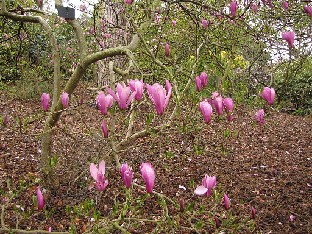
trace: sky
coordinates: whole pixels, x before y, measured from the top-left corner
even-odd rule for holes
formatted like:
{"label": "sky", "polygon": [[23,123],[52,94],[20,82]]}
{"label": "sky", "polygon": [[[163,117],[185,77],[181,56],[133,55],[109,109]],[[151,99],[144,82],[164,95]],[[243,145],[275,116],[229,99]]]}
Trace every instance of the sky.
{"label": "sky", "polygon": [[[77,18],[83,13],[79,10],[81,5],[85,5],[87,8],[87,10],[92,12],[93,8],[93,4],[98,2],[100,0],[63,0],[63,6],[66,7],[71,7],[76,9],[75,12],[75,17]],[[57,12],[55,8],[55,0],[48,0],[44,5],[44,10],[50,11],[51,12]]]}

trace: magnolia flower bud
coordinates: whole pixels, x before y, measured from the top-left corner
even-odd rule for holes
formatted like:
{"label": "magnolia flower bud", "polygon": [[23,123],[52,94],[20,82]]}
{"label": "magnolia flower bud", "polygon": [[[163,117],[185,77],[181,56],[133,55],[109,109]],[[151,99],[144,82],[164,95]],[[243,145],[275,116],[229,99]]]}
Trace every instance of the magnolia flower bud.
{"label": "magnolia flower bud", "polygon": [[44,199],[42,193],[40,189],[40,187],[38,187],[37,190],[37,201],[38,209],[41,210],[43,209],[44,205]]}
{"label": "magnolia flower bud", "polygon": [[50,99],[50,95],[46,93],[43,93],[41,97],[41,104],[44,111],[47,111],[49,108]]}
{"label": "magnolia flower bud", "polygon": [[305,12],[308,16],[312,17],[312,7],[311,7],[307,5],[308,6],[305,6],[303,7]]}
{"label": "magnolia flower bud", "polygon": [[295,33],[291,31],[287,31],[289,32],[283,32],[282,35],[282,39],[286,40],[289,46],[289,48],[293,48],[294,47],[294,43]]}
{"label": "magnolia flower bud", "polygon": [[123,164],[122,164],[120,169],[121,175],[127,189],[129,189],[131,186],[132,181],[133,177],[133,173],[131,168],[129,167],[127,163]]}
{"label": "magnolia flower bud", "polygon": [[237,4],[236,1],[232,1],[230,5],[230,11],[232,16],[235,17],[236,15],[237,8]]}
{"label": "magnolia flower bud", "polygon": [[225,192],[223,197],[224,205],[224,206],[226,210],[228,210],[230,205],[230,201],[227,195],[226,194]]}
{"label": "magnolia flower bud", "polygon": [[274,102],[275,96],[275,92],[274,88],[265,87],[262,92],[260,96],[269,104],[267,105],[272,105]]}
{"label": "magnolia flower bud", "polygon": [[284,1],[282,3],[283,10],[284,8],[285,10],[288,9],[289,5],[288,2]]}
{"label": "magnolia flower bud", "polygon": [[206,101],[202,101],[201,103],[200,101],[200,109],[203,115],[204,119],[207,124],[209,124],[211,119],[212,109],[211,105]]}
{"label": "magnolia flower bud", "polygon": [[154,186],[155,180],[155,171],[151,164],[149,163],[142,163],[140,167],[140,169],[141,173],[146,185],[146,192],[151,194]]}
{"label": "magnolia flower bud", "polygon": [[64,92],[63,92],[61,96],[61,101],[64,109],[66,109],[68,107],[69,103],[69,97],[68,93]]}

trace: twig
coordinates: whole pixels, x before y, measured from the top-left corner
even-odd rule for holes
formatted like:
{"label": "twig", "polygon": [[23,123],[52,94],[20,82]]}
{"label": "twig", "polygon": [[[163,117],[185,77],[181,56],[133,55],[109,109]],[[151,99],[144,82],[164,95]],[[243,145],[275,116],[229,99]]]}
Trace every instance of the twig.
{"label": "twig", "polygon": [[[163,194],[153,191],[152,192],[152,193],[161,198],[166,200],[175,205],[177,204],[174,202],[174,201]],[[138,187],[142,189],[145,189],[145,187],[135,183],[133,183],[133,185]]]}
{"label": "twig", "polygon": [[[151,222],[156,223],[160,221],[156,220],[151,220],[147,219],[133,218],[124,218],[122,219],[131,221],[146,222]],[[113,220],[113,222],[117,222],[121,220],[120,219],[117,219]]]}
{"label": "twig", "polygon": [[126,234],[132,234],[118,224],[117,222],[114,222],[113,226],[114,224],[114,228],[115,227],[123,233]]}
{"label": "twig", "polygon": [[133,105],[131,105],[131,109],[130,110],[131,114],[130,115],[128,128],[125,139],[129,138],[131,136],[133,127],[135,114]]}

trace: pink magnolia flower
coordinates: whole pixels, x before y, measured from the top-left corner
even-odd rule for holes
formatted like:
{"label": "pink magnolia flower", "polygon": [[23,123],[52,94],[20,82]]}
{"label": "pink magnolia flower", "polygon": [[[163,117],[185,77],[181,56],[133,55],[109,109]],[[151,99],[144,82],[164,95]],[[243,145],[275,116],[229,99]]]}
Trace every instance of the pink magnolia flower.
{"label": "pink magnolia flower", "polygon": [[108,110],[113,104],[113,99],[112,95],[109,94],[105,96],[104,92],[102,91],[100,91],[96,98],[96,103],[99,109],[103,115],[107,114]]}
{"label": "pink magnolia flower", "polygon": [[202,195],[206,194],[207,198],[208,197],[212,194],[213,189],[216,187],[216,178],[215,176],[211,177],[209,177],[206,173],[205,176],[202,181],[202,185],[197,187],[195,191],[193,192],[197,195]]}
{"label": "pink magnolia flower", "polygon": [[[166,81],[166,89],[162,87],[160,84],[156,83],[152,85],[146,85],[147,91],[149,95],[149,97],[153,103],[156,109],[157,114],[162,115],[165,110],[169,102],[172,92],[172,87],[169,81],[167,79]],[[166,96],[166,91],[167,89],[167,94]]]}
{"label": "pink magnolia flower", "polygon": [[256,209],[253,207],[251,207],[251,215],[252,219],[255,219],[256,217]]}
{"label": "pink magnolia flower", "polygon": [[101,127],[104,138],[108,138],[108,128],[106,122],[103,120],[101,124]]}
{"label": "pink magnolia flower", "polygon": [[282,4],[283,9],[286,9],[284,10],[288,9],[289,5],[287,1],[283,1]]}
{"label": "pink magnolia flower", "polygon": [[228,210],[230,205],[230,201],[226,193],[225,192],[223,198],[224,204],[224,206],[226,210]]}
{"label": "pink magnolia flower", "polygon": [[113,90],[108,87],[106,89],[109,94],[116,100],[120,109],[124,110],[128,108],[136,94],[136,91],[131,94],[131,90],[129,86],[127,86],[122,82],[123,83],[118,83],[116,89],[117,91],[115,95],[115,92]]}
{"label": "pink magnolia flower", "polygon": [[202,88],[206,86],[207,86],[208,82],[208,75],[204,72],[203,71],[200,75],[195,78],[195,82],[197,90],[200,91],[201,91]]}
{"label": "pink magnolia flower", "polygon": [[223,99],[221,95],[218,96],[214,99],[211,100],[211,102],[215,109],[218,115],[222,115],[223,111]]}
{"label": "pink magnolia flower", "polygon": [[129,5],[132,4],[132,0],[124,0],[125,3]]}
{"label": "pink magnolia flower", "polygon": [[69,102],[69,97],[68,93],[64,92],[63,92],[61,96],[61,101],[64,109],[68,108]]}
{"label": "pink magnolia flower", "polygon": [[205,27],[205,30],[208,26],[208,21],[206,19],[202,19],[201,22],[201,23],[204,29]]}
{"label": "pink magnolia flower", "polygon": [[200,76],[201,82],[203,87],[207,86],[208,82],[208,77],[207,73],[203,71],[204,72],[201,72]]}
{"label": "pink magnolia flower", "polygon": [[283,32],[282,35],[282,39],[286,40],[290,48],[291,48],[295,45],[294,44],[295,33],[291,31],[286,31],[288,32]]}
{"label": "pink magnolia flower", "polygon": [[199,77],[201,76],[196,76],[195,81],[196,87],[198,92],[200,92],[203,87],[201,78]]}
{"label": "pink magnolia flower", "polygon": [[228,112],[232,112],[234,105],[233,100],[231,98],[227,97],[228,98],[224,98],[223,101],[223,105],[224,109]]}
{"label": "pink magnolia flower", "polygon": [[255,117],[255,119],[260,126],[264,125],[264,116],[265,114],[263,109],[261,109],[257,111]]}
{"label": "pink magnolia flower", "polygon": [[133,173],[131,168],[129,167],[127,163],[123,163],[125,164],[122,164],[120,169],[121,175],[127,189],[129,189],[131,186],[132,181],[133,177]]}
{"label": "pink magnolia flower", "polygon": [[140,167],[140,169],[141,173],[146,185],[146,189],[147,193],[152,193],[153,187],[154,187],[155,177],[155,171],[151,164],[149,163],[142,163]]}
{"label": "pink magnolia flower", "polygon": [[52,227],[49,227],[48,230],[48,232],[52,232]]}
{"label": "pink magnolia flower", "polygon": [[227,119],[230,123],[233,119],[233,116],[231,112],[232,112],[234,105],[233,100],[231,98],[227,97],[228,98],[223,99],[223,107],[225,110],[227,114]]}
{"label": "pink magnolia flower", "polygon": [[174,26],[175,27],[177,22],[175,21],[177,20],[172,20],[172,26]]}
{"label": "pink magnolia flower", "polygon": [[98,167],[93,163],[90,164],[90,173],[92,177],[96,182],[96,189],[99,191],[104,191],[108,184],[108,180],[106,179],[105,181],[105,162],[106,161],[102,160],[99,165]]}
{"label": "pink magnolia flower", "polygon": [[236,1],[233,0],[230,5],[230,11],[232,16],[235,17],[236,15],[237,8],[237,4]]}
{"label": "pink magnolia flower", "polygon": [[143,95],[144,87],[144,85],[143,80],[140,80],[136,79],[134,80],[130,80],[129,85],[130,88],[132,92],[136,92],[135,99],[137,100],[141,100]]}
{"label": "pink magnolia flower", "polygon": [[258,9],[258,5],[256,3],[252,3],[251,5],[251,9],[255,12],[253,13],[257,13]]}
{"label": "pink magnolia flower", "polygon": [[274,102],[275,96],[275,92],[274,88],[265,87],[262,92],[260,96],[269,104],[267,105],[272,105]]}
{"label": "pink magnolia flower", "polygon": [[209,124],[209,123],[211,119],[212,110],[212,106],[206,101],[202,101],[201,103],[200,101],[200,109],[203,115],[204,119],[207,124]]}
{"label": "pink magnolia flower", "polygon": [[168,43],[166,43],[165,48],[165,54],[168,58],[170,55],[170,47]]}
{"label": "pink magnolia flower", "polygon": [[46,93],[43,93],[41,97],[41,104],[44,111],[47,111],[49,107],[50,99],[50,95]]}
{"label": "pink magnolia flower", "polygon": [[305,12],[308,16],[312,17],[312,7],[307,5],[303,7]]}
{"label": "pink magnolia flower", "polygon": [[44,205],[44,199],[42,193],[40,189],[40,187],[38,187],[37,190],[37,201],[38,209],[41,210],[43,209]]}

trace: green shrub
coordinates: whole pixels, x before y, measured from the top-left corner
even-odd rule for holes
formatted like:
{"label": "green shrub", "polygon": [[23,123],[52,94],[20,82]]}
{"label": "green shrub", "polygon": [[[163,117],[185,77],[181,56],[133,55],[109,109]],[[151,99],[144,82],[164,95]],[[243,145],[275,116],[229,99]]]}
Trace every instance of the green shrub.
{"label": "green shrub", "polygon": [[[309,58],[304,61],[296,61],[288,67],[282,66],[277,73],[275,79],[275,85],[277,92],[277,94],[280,104],[283,105],[283,109],[294,114],[303,115],[308,115],[312,113],[312,58]],[[287,69],[289,69],[288,72],[288,77],[287,74]]]}

